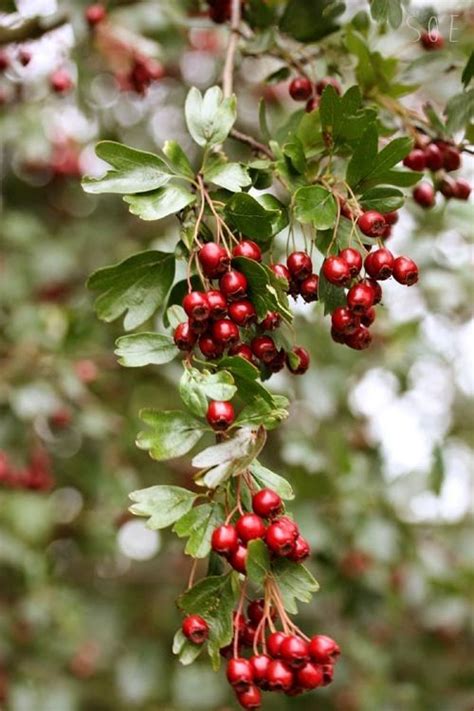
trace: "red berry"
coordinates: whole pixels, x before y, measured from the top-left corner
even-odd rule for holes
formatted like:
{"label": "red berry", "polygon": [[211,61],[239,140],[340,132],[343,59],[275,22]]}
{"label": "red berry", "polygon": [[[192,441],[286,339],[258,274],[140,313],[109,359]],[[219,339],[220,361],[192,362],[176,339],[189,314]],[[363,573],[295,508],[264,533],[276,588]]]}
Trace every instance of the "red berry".
{"label": "red berry", "polygon": [[277,523],[286,528],[291,534],[295,541],[299,533],[299,529],[296,523],[291,519],[287,516],[283,516],[278,519]]}
{"label": "red berry", "polygon": [[198,252],[198,259],[206,277],[213,279],[222,276],[228,269],[230,265],[230,256],[226,249],[220,245],[211,242],[204,245]]}
{"label": "red berry", "polygon": [[244,624],[242,636],[244,646],[253,647],[255,640],[257,630],[256,625],[250,622]]}
{"label": "red berry", "polygon": [[107,14],[106,8],[100,3],[95,3],[86,8],[85,14],[85,18],[88,23],[91,27],[96,25],[104,20]]}
{"label": "red berry", "polygon": [[291,560],[295,562],[300,563],[309,557],[310,553],[310,547],[308,542],[303,536],[299,535],[295,541],[293,547],[292,551],[288,557]]}
{"label": "red berry", "polygon": [[382,214],[374,210],[370,210],[361,214],[358,219],[357,223],[360,230],[366,235],[370,237],[377,237],[382,235],[386,225],[384,217]]}
{"label": "red berry", "polygon": [[305,112],[310,113],[318,109],[320,101],[320,97],[318,96],[314,96],[309,99],[305,106]]}
{"label": "red berry", "polygon": [[422,172],[426,166],[426,159],[424,150],[419,149],[415,148],[403,159],[403,164],[411,170],[418,172]]}
{"label": "red berry", "polygon": [[325,259],[323,263],[322,270],[323,274],[327,281],[337,286],[343,286],[348,284],[350,280],[350,270],[346,261],[338,256],[330,256]]}
{"label": "red berry", "polygon": [[291,689],[294,681],[294,676],[292,670],[282,661],[278,660],[274,660],[269,663],[267,674],[267,681],[269,689],[273,691],[287,691]]}
{"label": "red berry", "polygon": [[373,292],[373,303],[376,304],[380,303],[382,296],[382,288],[380,284],[375,280],[370,278],[366,278],[360,283],[367,284],[372,288]]}
{"label": "red berry", "polygon": [[225,317],[227,313],[227,303],[225,297],[220,291],[212,290],[206,293],[206,295],[210,310],[210,317],[214,319],[221,319]]}
{"label": "red berry", "polygon": [[19,61],[23,67],[27,67],[30,62],[32,58],[32,55],[30,51],[24,48],[21,48],[18,53],[18,57]]}
{"label": "red berry", "polygon": [[245,298],[248,284],[246,277],[243,273],[236,271],[229,271],[220,278],[220,288],[225,297],[230,301],[239,300]]}
{"label": "red berry", "polygon": [[70,90],[73,86],[73,82],[71,77],[68,71],[64,69],[56,69],[50,77],[50,83],[51,87],[55,93],[65,93]]}
{"label": "red berry", "polygon": [[257,358],[265,363],[269,363],[277,356],[278,352],[275,343],[271,337],[267,336],[258,336],[252,340],[251,345],[252,352]]}
{"label": "red berry", "polygon": [[280,326],[281,322],[281,315],[277,312],[268,312],[266,316],[260,325],[265,331],[274,331]]}
{"label": "red berry", "polygon": [[247,327],[256,321],[257,316],[255,308],[250,300],[243,300],[241,301],[236,301],[229,306],[229,314],[231,318],[238,326]]}
{"label": "red berry", "polygon": [[289,92],[291,97],[296,101],[307,101],[310,97],[312,93],[313,89],[311,81],[306,77],[295,77],[291,82],[289,88]]}
{"label": "red berry", "polygon": [[210,308],[206,293],[195,291],[187,294],[186,295],[183,300],[183,308],[188,316],[196,321],[200,321],[207,320],[210,315]]}
{"label": "red berry", "polygon": [[286,360],[286,352],[282,347],[270,361],[265,363],[266,367],[271,373],[275,373],[279,372],[284,368]]}
{"label": "red berry", "polygon": [[434,171],[440,170],[443,166],[443,154],[439,147],[435,144],[431,142],[426,148],[424,152],[426,161],[426,165],[429,170]]}
{"label": "red berry", "polygon": [[224,431],[234,422],[235,416],[235,412],[232,404],[227,401],[211,401],[209,404],[206,416],[207,420],[213,429],[219,431]]}
{"label": "red berry", "polygon": [[270,267],[277,277],[284,279],[289,282],[290,282],[291,277],[290,273],[288,269],[285,265],[281,264],[272,264]]}
{"label": "red berry", "polygon": [[397,223],[399,219],[399,216],[397,211],[392,211],[384,214],[384,218],[386,223],[391,226]]}
{"label": "red berry", "polygon": [[287,259],[287,266],[291,276],[298,281],[302,281],[311,276],[313,269],[312,261],[309,255],[305,252],[292,252]]}
{"label": "red berry", "polygon": [[310,356],[307,350],[302,347],[297,346],[292,349],[291,353],[297,356],[299,360],[298,364],[295,366],[293,366],[289,354],[286,357],[286,362],[287,366],[291,373],[295,375],[301,375],[307,372],[310,364]]}
{"label": "red berry", "polygon": [[193,643],[199,645],[203,644],[207,638],[209,633],[208,623],[199,615],[189,615],[183,620],[182,629],[184,636]]}
{"label": "red berry", "polygon": [[337,643],[330,637],[323,635],[316,635],[311,638],[309,645],[309,655],[313,661],[319,664],[334,664],[340,654],[340,649]]}
{"label": "red berry", "polygon": [[359,326],[352,334],[346,335],[344,341],[346,345],[355,350],[365,350],[370,346],[372,339],[370,332],[367,328],[363,326]]}
{"label": "red berry", "polygon": [[198,335],[202,335],[208,332],[209,326],[209,322],[206,320],[197,321],[197,320],[190,318],[189,321],[190,327],[193,332]]}
{"label": "red berry", "polygon": [[239,343],[231,346],[229,350],[229,355],[234,356],[240,356],[244,358],[251,363],[254,364],[255,359],[252,350],[247,344]]}
{"label": "red berry", "polygon": [[257,625],[263,619],[264,613],[265,599],[258,599],[250,602],[247,608],[247,613],[249,620],[253,623]]}
{"label": "red berry", "polygon": [[374,297],[372,288],[368,284],[358,283],[351,287],[347,295],[347,303],[349,307],[355,314],[360,315],[373,306],[373,301]]}
{"label": "red berry", "polygon": [[178,324],[174,332],[174,341],[178,349],[184,351],[191,351],[196,343],[197,337],[192,329],[189,321]]}
{"label": "red berry", "polygon": [[414,188],[413,193],[413,198],[421,207],[426,208],[430,208],[434,206],[435,202],[435,192],[431,184],[425,183],[421,183]]}
{"label": "red berry", "polygon": [[280,649],[280,656],[282,660],[288,664],[291,668],[296,669],[301,668],[309,659],[309,643],[295,635],[289,635],[282,643]]}
{"label": "red berry", "polygon": [[286,638],[286,635],[282,632],[278,631],[270,634],[267,640],[267,645],[270,656],[274,658],[278,658],[280,653],[280,649],[283,642]]}
{"label": "red berry", "polygon": [[261,707],[262,699],[262,695],[260,689],[256,685],[252,685],[245,690],[245,691],[237,693],[237,699],[242,708],[247,709],[258,709]]}
{"label": "red berry", "polygon": [[245,257],[252,260],[260,262],[262,261],[262,252],[258,244],[253,241],[249,240],[244,240],[234,247],[233,252],[233,257]]}
{"label": "red berry", "polygon": [[391,252],[388,249],[382,248],[369,253],[365,259],[364,265],[367,273],[373,278],[377,280],[387,280],[392,274],[393,270],[394,258]]}
{"label": "red berry", "polygon": [[224,350],[224,346],[221,342],[217,342],[210,336],[202,336],[199,340],[199,347],[203,355],[208,359],[217,359],[223,354]]}
{"label": "red berry", "polygon": [[231,0],[213,0],[212,4],[209,2],[210,7],[209,12],[209,16],[212,21],[218,24],[222,24],[226,22],[231,19],[231,11],[232,7]]}
{"label": "red berry", "polygon": [[280,513],[282,506],[282,499],[276,492],[268,488],[264,488],[255,494],[252,499],[252,507],[254,512],[263,518],[272,518]]}
{"label": "red berry", "polygon": [[323,675],[323,682],[322,686],[327,686],[332,682],[334,674],[334,669],[333,665],[329,664],[327,665],[323,665],[322,669]]}
{"label": "red berry", "polygon": [[318,300],[318,296],[319,278],[317,274],[312,274],[301,282],[300,287],[300,294],[303,298],[306,303],[310,303],[314,302]]}
{"label": "red berry", "polygon": [[441,49],[444,45],[444,39],[439,32],[435,29],[431,29],[422,33],[420,39],[422,46],[427,50],[434,50]]}
{"label": "red berry", "polygon": [[221,555],[228,557],[232,555],[237,549],[239,545],[237,532],[234,526],[230,524],[224,524],[215,529],[212,535],[212,539],[211,543],[213,551]]}
{"label": "red berry", "polygon": [[458,149],[456,147],[447,145],[444,149],[442,154],[443,164],[444,169],[448,172],[456,171],[461,165],[461,156]]}
{"label": "red berry", "polygon": [[298,686],[306,690],[311,690],[323,685],[323,667],[309,662],[300,669],[298,670],[296,679]]}
{"label": "red berry", "polygon": [[455,183],[455,193],[454,198],[462,200],[468,200],[471,192],[471,187],[468,181],[462,178],[458,178]]}
{"label": "red berry", "polygon": [[418,268],[415,262],[409,258],[401,256],[394,260],[393,273],[394,278],[400,283],[409,286],[415,284],[418,280]]}
{"label": "red berry", "polygon": [[345,344],[345,339],[346,337],[344,333],[338,331],[332,327],[331,330],[331,337],[334,342],[342,344]]}
{"label": "red berry", "polygon": [[269,549],[278,556],[284,556],[289,555],[292,551],[295,537],[289,527],[282,525],[279,521],[269,526],[266,532],[265,541]]}
{"label": "red berry", "polygon": [[250,658],[250,663],[252,667],[253,672],[253,676],[255,684],[260,687],[266,689],[267,687],[267,676],[268,668],[271,662],[271,658],[268,655],[263,654],[259,655],[255,655]]}
{"label": "red berry", "polygon": [[266,530],[265,525],[261,518],[255,514],[249,513],[240,517],[236,525],[236,529],[240,539],[244,544],[255,539],[263,538]]}
{"label": "red berry", "polygon": [[356,330],[359,325],[359,320],[355,314],[347,307],[337,307],[331,316],[332,328],[338,333],[347,335]]}
{"label": "red berry", "polygon": [[0,73],[2,73],[7,69],[9,68],[10,64],[10,59],[6,51],[2,49],[0,49]]}
{"label": "red berry", "polygon": [[233,552],[229,558],[229,563],[234,569],[242,574],[246,574],[246,565],[248,552],[246,546],[239,544],[238,548]]}
{"label": "red berry", "polygon": [[359,273],[362,267],[363,262],[362,257],[359,251],[353,248],[348,247],[340,251],[338,256],[343,259],[346,263],[348,265],[351,277],[356,277]]}
{"label": "red berry", "polygon": [[230,659],[227,665],[227,677],[229,684],[235,688],[239,693],[248,689],[253,683],[253,671],[250,662],[246,659],[237,657],[237,658]]}
{"label": "red berry", "polygon": [[439,189],[442,194],[448,199],[453,198],[456,192],[456,182],[452,177],[446,176],[439,182]]}
{"label": "red berry", "polygon": [[376,312],[374,307],[371,307],[361,315],[360,320],[361,324],[367,327],[371,326],[375,320],[376,316]]}
{"label": "red berry", "polygon": [[339,95],[343,92],[339,81],[332,77],[327,77],[317,82],[316,87],[317,95],[321,95],[326,87],[329,85],[333,86],[333,87]]}
{"label": "red berry", "polygon": [[219,344],[224,346],[228,346],[238,341],[239,337],[239,331],[237,325],[229,319],[219,319],[212,324],[212,328],[211,330],[213,339]]}

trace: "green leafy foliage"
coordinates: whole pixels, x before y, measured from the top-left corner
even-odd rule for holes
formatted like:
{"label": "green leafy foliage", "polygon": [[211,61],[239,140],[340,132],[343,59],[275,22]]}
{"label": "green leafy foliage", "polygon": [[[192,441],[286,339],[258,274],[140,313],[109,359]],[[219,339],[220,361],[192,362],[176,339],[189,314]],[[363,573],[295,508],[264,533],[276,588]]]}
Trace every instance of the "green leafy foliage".
{"label": "green leafy foliage", "polygon": [[248,554],[246,568],[248,578],[254,583],[259,586],[263,586],[265,580],[270,571],[270,556],[268,548],[262,539],[250,541],[248,545]]}
{"label": "green leafy foliage", "polygon": [[129,508],[134,515],[149,517],[147,523],[147,527],[155,530],[165,528],[173,524],[191,509],[196,498],[196,494],[182,487],[162,485],[157,485],[133,492],[129,495],[134,504]]}
{"label": "green leafy foliage", "polygon": [[390,170],[402,160],[411,150],[413,143],[411,139],[407,137],[396,138],[385,146],[382,150],[378,153],[378,135],[376,127],[371,125],[367,128],[355,150],[347,168],[346,178],[350,186],[354,189],[368,189],[378,184],[389,183],[390,179]]}
{"label": "green leafy foliage", "polygon": [[234,262],[238,270],[244,273],[248,281],[248,296],[254,305],[259,319],[263,319],[269,311],[277,311],[286,321],[290,322],[292,318],[292,314],[290,309],[286,292],[281,281],[273,272],[269,267],[244,257],[238,257]]}
{"label": "green leafy foliage", "polygon": [[260,488],[269,488],[277,492],[282,499],[287,500],[293,500],[295,496],[294,492],[288,480],[265,467],[256,461],[249,467],[253,478]]}
{"label": "green leafy foliage", "polygon": [[207,557],[211,550],[211,540],[213,531],[224,522],[225,516],[224,510],[221,504],[214,502],[208,504],[204,504],[194,507],[175,523],[173,530],[180,538],[188,538],[185,549],[186,554],[198,559],[202,559]]}
{"label": "green leafy foliage", "polygon": [[271,404],[265,399],[257,396],[241,411],[235,423],[241,426],[264,426],[268,431],[273,429],[288,417],[288,412],[287,408],[289,403],[287,399],[281,396],[273,396]]}
{"label": "green leafy foliage", "polygon": [[227,162],[218,157],[212,157],[214,159],[207,162],[204,172],[205,181],[209,181],[223,188],[232,192],[240,192],[242,188],[249,186],[252,182],[247,169],[238,163]]}
{"label": "green leafy foliage", "polygon": [[464,68],[461,79],[464,87],[467,87],[470,83],[474,74],[474,49],[470,55],[468,60]]}
{"label": "green leafy foliage", "polygon": [[180,394],[183,401],[190,410],[195,414],[202,417],[206,414],[208,406],[208,399],[222,401],[231,400],[237,392],[237,388],[234,382],[233,376],[227,371],[223,370],[213,373],[207,370],[200,371],[195,368],[187,368],[184,372],[180,382]]}
{"label": "green leafy foliage", "polygon": [[306,603],[310,603],[313,595],[319,588],[319,585],[307,568],[301,564],[297,564],[283,558],[278,558],[272,565],[272,569],[273,575],[278,585],[283,601],[286,610],[293,614],[298,614],[297,600]]}
{"label": "green leafy foliage", "polygon": [[383,214],[400,209],[405,202],[403,193],[395,188],[385,187],[380,187],[378,188],[373,188],[363,193],[360,198],[360,203],[364,210],[375,210],[380,212]]}
{"label": "green leafy foliage", "polygon": [[136,443],[139,448],[149,451],[151,458],[160,461],[184,455],[194,447],[203,435],[206,428],[204,424],[185,412],[145,409],[140,412],[140,417],[143,422],[148,425],[151,429],[138,434]]}
{"label": "green leafy foliage", "polygon": [[335,2],[331,0],[289,0],[280,22],[281,31],[300,41],[311,42],[321,39],[334,32],[338,29],[337,18],[344,12],[345,6],[343,2]]}
{"label": "green leafy foliage", "polygon": [[161,365],[169,362],[175,358],[179,352],[174,343],[173,339],[168,336],[155,333],[145,332],[122,337],[117,340],[115,353],[118,357],[118,362],[122,365],[128,367],[141,367],[152,364],[155,365]]}
{"label": "green leafy foliage", "polygon": [[318,229],[327,229],[333,227],[336,221],[337,215],[337,205],[336,200],[331,192],[320,186],[313,185],[298,189],[294,196],[295,204],[295,217],[304,224],[311,223]]}
{"label": "green leafy foliage", "polygon": [[222,143],[227,137],[236,119],[236,97],[224,98],[220,87],[215,86],[205,91],[204,97],[196,87],[191,88],[187,96],[185,106],[185,113],[187,126],[190,133],[195,142],[202,147],[207,146],[211,147]]}
{"label": "green leafy foliage", "polygon": [[177,141],[173,140],[167,140],[163,147],[163,152],[172,165],[177,174],[181,175],[190,179],[194,179],[194,172],[192,167],[186,154]]}
{"label": "green leafy foliage", "polygon": [[266,441],[266,433],[263,427],[256,429],[249,427],[242,427],[236,431],[232,437],[218,444],[207,448],[195,456],[192,462],[193,466],[200,469],[195,478],[198,484],[210,488],[215,488],[232,477],[246,470],[258,456]]}
{"label": "green leafy foliage", "polygon": [[325,277],[322,270],[319,275],[318,297],[324,308],[324,315],[331,314],[337,307],[346,305],[346,301],[345,292],[343,288],[331,284]]}
{"label": "green leafy foliage", "polygon": [[140,195],[126,195],[123,199],[129,206],[130,212],[144,220],[149,221],[162,219],[172,214],[179,212],[196,201],[196,196],[189,189],[177,184],[169,184],[155,191]]}
{"label": "green leafy foliage", "polygon": [[447,102],[445,113],[447,120],[447,129],[450,134],[454,133],[460,130],[467,124],[474,121],[474,89],[469,90],[455,95]]}
{"label": "green leafy foliage", "polygon": [[403,9],[402,0],[371,0],[370,5],[371,14],[374,20],[381,23],[388,22],[395,30],[401,25],[403,18]]}
{"label": "green leafy foliage", "polygon": [[172,648],[173,653],[178,656],[180,662],[183,666],[187,666],[193,663],[199,656],[203,650],[203,645],[196,645],[189,641],[184,635],[181,629],[179,629],[174,636]]}
{"label": "green leafy foliage", "polygon": [[278,216],[278,210],[267,209],[254,198],[246,193],[240,193],[233,196],[226,206],[225,210],[226,216],[230,224],[236,229],[260,244],[265,247],[274,233],[273,228],[273,222]]}

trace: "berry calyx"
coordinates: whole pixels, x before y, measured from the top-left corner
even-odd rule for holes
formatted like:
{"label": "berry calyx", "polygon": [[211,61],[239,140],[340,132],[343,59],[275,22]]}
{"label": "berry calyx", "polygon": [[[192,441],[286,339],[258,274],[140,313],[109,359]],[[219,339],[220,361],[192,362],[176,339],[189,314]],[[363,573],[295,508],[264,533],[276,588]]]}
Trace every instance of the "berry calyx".
{"label": "berry calyx", "polygon": [[382,214],[374,210],[370,210],[361,214],[356,223],[360,230],[366,235],[370,237],[377,237],[382,235],[386,226],[385,219]]}
{"label": "berry calyx", "polygon": [[288,368],[292,374],[297,375],[301,375],[307,372],[310,364],[310,357],[309,353],[304,347],[297,346],[292,349],[291,353],[298,359],[298,363],[294,364],[290,354],[287,354],[286,359],[286,363]]}
{"label": "berry calyx", "polygon": [[313,661],[319,664],[334,664],[339,656],[340,654],[340,649],[337,643],[330,637],[323,635],[316,635],[311,638],[309,645],[309,655]]}
{"label": "berry calyx", "polygon": [[253,354],[264,363],[270,363],[276,356],[278,352],[274,340],[268,336],[258,336],[252,340],[251,347]]}
{"label": "berry calyx", "polygon": [[346,261],[339,256],[330,256],[324,260],[322,268],[323,274],[327,281],[337,286],[342,286],[347,285],[350,280],[350,269]]}
{"label": "berry calyx", "polygon": [[223,524],[214,530],[211,541],[212,550],[220,555],[227,557],[231,556],[237,549],[239,545],[238,536],[236,529],[232,524]]}
{"label": "berry calyx", "polygon": [[206,277],[212,279],[220,277],[227,271],[230,266],[230,256],[226,249],[220,245],[211,242],[204,245],[198,252],[198,258],[201,266]]}
{"label": "berry calyx", "polygon": [[418,280],[418,274],[419,276],[418,268],[415,262],[409,258],[401,256],[395,259],[393,267],[393,277],[401,284],[409,286],[415,284]]}
{"label": "berry calyx", "polygon": [[232,270],[222,276],[220,280],[220,289],[229,302],[231,301],[243,299],[246,295],[248,283],[244,273]]}
{"label": "berry calyx", "polygon": [[213,340],[225,347],[231,345],[239,340],[239,331],[237,325],[231,319],[219,319],[212,324],[211,332]]}
{"label": "berry calyx", "polygon": [[351,287],[347,295],[347,303],[352,312],[357,315],[361,315],[374,305],[373,304],[374,297],[372,288],[368,284],[358,283]]}
{"label": "berry calyx", "polygon": [[340,251],[338,256],[344,260],[348,266],[351,277],[356,277],[360,273],[363,263],[362,256],[359,251],[353,248],[348,247]]}
{"label": "berry calyx", "polygon": [[265,525],[261,518],[255,514],[248,513],[241,516],[237,522],[236,527],[237,532],[240,539],[243,543],[247,543],[251,540],[263,538],[266,530]]}
{"label": "berry calyx", "polygon": [[313,273],[313,267],[311,257],[305,252],[294,252],[289,255],[287,259],[287,266],[291,276],[298,281],[302,281],[308,278]]}
{"label": "berry calyx", "polygon": [[277,659],[272,661],[269,665],[267,672],[267,681],[269,689],[273,691],[288,691],[293,687],[294,677],[292,670],[281,660]]}
{"label": "berry calyx", "polygon": [[266,531],[265,540],[267,546],[275,555],[283,557],[289,555],[292,551],[295,537],[290,528],[279,521],[270,525]]}
{"label": "berry calyx", "polygon": [[186,321],[179,324],[176,328],[173,336],[175,344],[179,350],[186,351],[191,351],[194,347],[197,340],[197,334],[192,330],[190,322]]}
{"label": "berry calyx", "polygon": [[367,273],[376,280],[387,280],[392,274],[393,270],[394,258],[391,252],[388,249],[382,248],[369,253],[365,259],[364,266]]}
{"label": "berry calyx", "polygon": [[199,615],[189,615],[183,620],[182,629],[184,636],[193,643],[198,645],[202,645],[208,637],[209,629],[207,622]]}
{"label": "berry calyx", "polygon": [[188,316],[196,321],[200,321],[207,320],[210,315],[210,307],[206,293],[195,291],[187,294],[184,298],[182,303],[185,311]]}
{"label": "berry calyx", "polygon": [[274,491],[266,487],[255,494],[252,499],[252,508],[255,513],[263,518],[272,518],[278,515],[281,511],[283,505],[281,497]]}
{"label": "berry calyx", "polygon": [[260,262],[262,261],[262,252],[258,244],[253,241],[249,240],[244,240],[234,247],[233,252],[233,257],[245,257],[252,260]]}
{"label": "berry calyx", "polygon": [[229,307],[229,316],[238,326],[247,327],[257,320],[257,314],[255,308],[250,300],[243,300],[231,303]]}
{"label": "berry calyx", "polygon": [[252,667],[249,660],[237,656],[236,658],[230,659],[227,665],[226,673],[229,684],[234,687],[234,689],[240,693],[246,691],[253,683],[253,674]]}
{"label": "berry calyx", "polygon": [[215,431],[224,431],[230,427],[234,421],[235,417],[235,413],[233,405],[227,401],[211,401],[209,404],[206,416],[208,422]]}

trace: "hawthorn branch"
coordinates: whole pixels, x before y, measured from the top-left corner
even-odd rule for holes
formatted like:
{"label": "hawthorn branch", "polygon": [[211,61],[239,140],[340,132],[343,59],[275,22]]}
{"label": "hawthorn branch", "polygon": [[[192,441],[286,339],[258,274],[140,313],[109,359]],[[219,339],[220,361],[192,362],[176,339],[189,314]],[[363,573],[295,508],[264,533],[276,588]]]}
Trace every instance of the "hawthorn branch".
{"label": "hawthorn branch", "polygon": [[50,32],[63,26],[69,22],[68,15],[61,15],[50,21],[45,21],[43,18],[37,17],[30,18],[17,23],[13,23],[10,25],[4,25],[0,26],[0,46],[4,46],[12,43],[23,42],[30,40],[35,40]]}
{"label": "hawthorn branch", "polygon": [[226,98],[231,98],[233,91],[233,80],[235,60],[235,56],[240,36],[241,6],[240,0],[232,0],[231,18],[230,35],[226,53],[225,61],[222,80],[224,96]]}
{"label": "hawthorn branch", "polygon": [[251,136],[240,131],[236,129],[232,129],[230,133],[231,137],[249,146],[253,150],[261,153],[267,156],[272,161],[274,157],[271,151],[268,147]]}

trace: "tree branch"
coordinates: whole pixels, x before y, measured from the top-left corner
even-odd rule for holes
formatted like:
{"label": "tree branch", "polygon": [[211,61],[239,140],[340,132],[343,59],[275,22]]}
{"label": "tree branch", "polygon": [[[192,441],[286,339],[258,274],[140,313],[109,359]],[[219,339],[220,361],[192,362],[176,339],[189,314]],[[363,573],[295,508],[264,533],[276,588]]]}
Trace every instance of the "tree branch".
{"label": "tree branch", "polygon": [[236,129],[231,129],[230,136],[234,139],[246,144],[253,150],[261,153],[267,156],[271,160],[275,159],[270,149],[265,145],[261,143],[252,137]]}
{"label": "tree branch", "polygon": [[240,35],[241,7],[241,0],[232,0],[231,22],[229,42],[228,42],[222,80],[224,96],[227,98],[232,96],[233,90],[233,81],[235,57]]}
{"label": "tree branch", "polygon": [[52,20],[46,21],[40,17],[29,18],[18,23],[7,26],[0,26],[0,47],[12,43],[21,42],[38,39],[49,32],[54,30],[68,23],[69,19],[66,15],[61,15]]}

